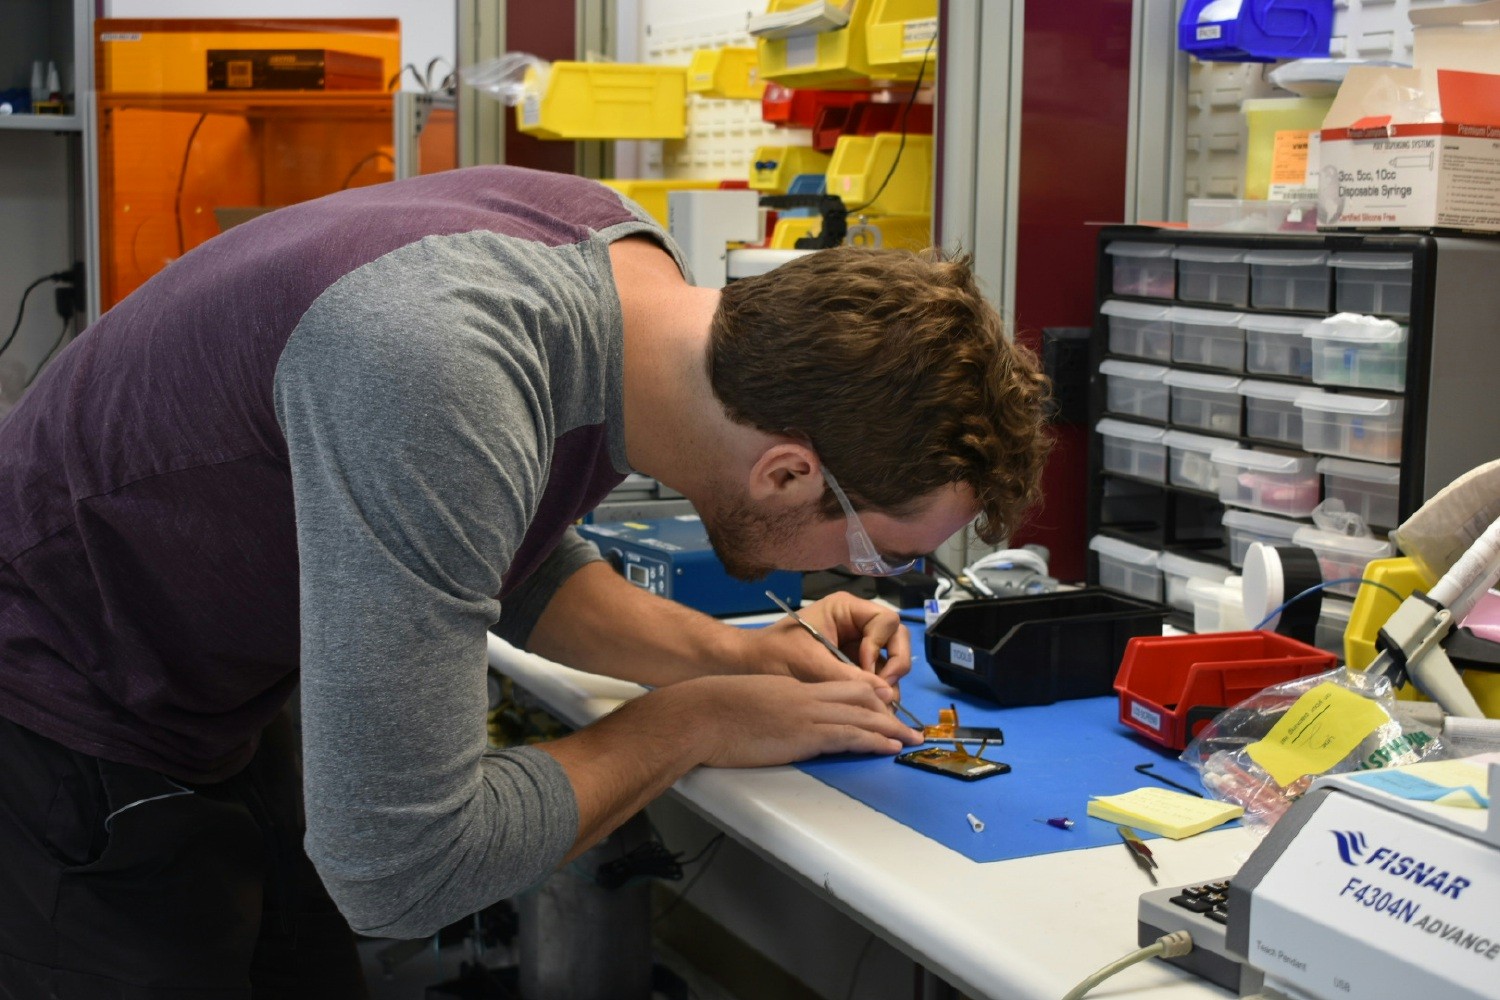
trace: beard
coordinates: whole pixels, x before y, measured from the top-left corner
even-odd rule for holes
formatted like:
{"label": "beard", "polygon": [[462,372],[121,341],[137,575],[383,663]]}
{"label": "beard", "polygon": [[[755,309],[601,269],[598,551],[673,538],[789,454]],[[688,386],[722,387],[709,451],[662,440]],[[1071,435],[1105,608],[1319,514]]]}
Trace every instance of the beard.
{"label": "beard", "polygon": [[783,544],[816,518],[816,504],[797,510],[769,513],[750,504],[742,498],[737,497],[731,500],[714,502],[711,511],[699,512],[711,546],[730,577],[745,582],[757,581],[780,569],[796,569],[767,561],[766,553]]}

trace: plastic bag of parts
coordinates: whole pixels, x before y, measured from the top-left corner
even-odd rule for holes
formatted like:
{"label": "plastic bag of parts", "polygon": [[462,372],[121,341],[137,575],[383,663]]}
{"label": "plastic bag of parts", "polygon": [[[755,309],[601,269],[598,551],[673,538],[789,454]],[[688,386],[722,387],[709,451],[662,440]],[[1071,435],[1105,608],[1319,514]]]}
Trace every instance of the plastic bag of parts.
{"label": "plastic bag of parts", "polygon": [[1208,796],[1243,806],[1245,826],[1264,834],[1320,775],[1408,764],[1448,756],[1436,730],[1414,723],[1404,723],[1395,716],[1395,699],[1389,680],[1342,668],[1274,685],[1220,714],[1189,743],[1180,758],[1198,770]]}
{"label": "plastic bag of parts", "polygon": [[509,52],[477,63],[460,70],[459,77],[465,84],[491,96],[509,106],[520,105],[527,90],[525,79],[528,70],[535,70],[536,76],[533,89],[539,92],[545,89],[550,63],[529,53]]}

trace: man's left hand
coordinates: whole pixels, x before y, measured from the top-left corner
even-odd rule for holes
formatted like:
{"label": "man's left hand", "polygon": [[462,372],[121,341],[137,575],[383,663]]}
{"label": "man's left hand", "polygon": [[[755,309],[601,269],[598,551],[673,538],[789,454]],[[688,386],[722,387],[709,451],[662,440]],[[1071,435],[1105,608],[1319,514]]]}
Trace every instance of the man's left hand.
{"label": "man's left hand", "polygon": [[856,666],[845,665],[788,616],[766,627],[747,632],[752,660],[758,672],[788,675],[804,681],[863,679],[886,703],[898,698],[897,684],[911,669],[910,635],[895,610],[839,591],[799,609],[798,614],[844,652]]}

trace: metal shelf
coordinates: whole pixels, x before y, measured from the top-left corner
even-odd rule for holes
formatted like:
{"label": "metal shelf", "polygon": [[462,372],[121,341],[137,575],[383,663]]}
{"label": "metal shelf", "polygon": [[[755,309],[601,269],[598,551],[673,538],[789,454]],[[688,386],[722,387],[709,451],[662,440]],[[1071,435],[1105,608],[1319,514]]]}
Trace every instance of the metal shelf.
{"label": "metal shelf", "polygon": [[82,132],[83,120],[78,114],[56,115],[50,114],[40,115],[27,113],[23,114],[0,115],[0,131],[12,130],[19,131]]}

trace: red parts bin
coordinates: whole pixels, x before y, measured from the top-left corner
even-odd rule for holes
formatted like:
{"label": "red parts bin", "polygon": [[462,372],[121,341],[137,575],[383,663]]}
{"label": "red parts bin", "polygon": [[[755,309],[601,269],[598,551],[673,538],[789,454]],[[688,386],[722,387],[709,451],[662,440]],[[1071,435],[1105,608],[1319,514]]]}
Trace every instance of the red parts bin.
{"label": "red parts bin", "polygon": [[1198,635],[1172,636],[1139,636],[1128,641],[1114,686],[1120,697],[1120,721],[1155,742],[1182,751],[1197,729],[1218,714],[1271,685],[1331,670],[1339,664],[1337,656],[1291,638],[1272,632],[1249,631]]}

